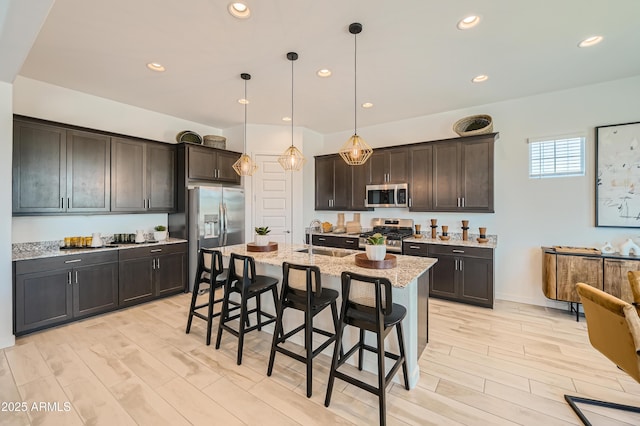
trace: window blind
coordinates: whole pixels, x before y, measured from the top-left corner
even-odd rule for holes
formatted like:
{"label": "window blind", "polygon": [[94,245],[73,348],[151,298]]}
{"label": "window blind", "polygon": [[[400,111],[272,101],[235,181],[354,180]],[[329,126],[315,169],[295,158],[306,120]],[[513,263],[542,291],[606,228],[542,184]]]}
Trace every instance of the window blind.
{"label": "window blind", "polygon": [[551,138],[544,140],[529,140],[529,178],[538,178],[572,176],[583,176],[585,173],[585,137],[577,136],[579,137],[568,137],[555,139]]}

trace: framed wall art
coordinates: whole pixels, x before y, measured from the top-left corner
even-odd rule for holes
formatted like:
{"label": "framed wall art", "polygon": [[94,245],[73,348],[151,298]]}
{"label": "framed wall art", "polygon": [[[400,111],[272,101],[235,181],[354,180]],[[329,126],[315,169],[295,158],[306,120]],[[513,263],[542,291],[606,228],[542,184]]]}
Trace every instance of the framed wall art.
{"label": "framed wall art", "polygon": [[596,127],[596,226],[603,227],[640,227],[640,122],[602,126]]}

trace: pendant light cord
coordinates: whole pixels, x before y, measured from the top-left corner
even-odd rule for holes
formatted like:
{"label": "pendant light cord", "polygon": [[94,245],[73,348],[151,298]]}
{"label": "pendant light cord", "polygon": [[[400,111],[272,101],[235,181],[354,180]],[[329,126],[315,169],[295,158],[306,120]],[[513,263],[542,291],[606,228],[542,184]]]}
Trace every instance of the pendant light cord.
{"label": "pendant light cord", "polygon": [[294,91],[294,60],[291,60],[291,145],[294,146]]}
{"label": "pendant light cord", "polygon": [[354,34],[354,135],[357,135],[357,34]]}
{"label": "pendant light cord", "polygon": [[247,105],[248,101],[247,96],[247,81],[245,78],[244,83],[244,101],[245,99],[244,108],[244,133],[243,138],[244,136],[244,151],[245,155],[247,153],[246,144],[246,138],[247,118]]}

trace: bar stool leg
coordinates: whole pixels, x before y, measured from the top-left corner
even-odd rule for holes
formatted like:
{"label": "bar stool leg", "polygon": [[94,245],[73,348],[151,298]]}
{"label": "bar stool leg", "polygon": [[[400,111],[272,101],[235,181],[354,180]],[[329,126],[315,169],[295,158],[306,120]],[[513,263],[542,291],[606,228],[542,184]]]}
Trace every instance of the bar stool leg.
{"label": "bar stool leg", "polygon": [[227,282],[224,287],[225,295],[224,293],[223,301],[219,323],[216,341],[215,349],[219,349],[223,330],[223,326],[225,322],[229,316],[229,294],[230,284]]}
{"label": "bar stool leg", "polygon": [[327,391],[325,401],[325,407],[329,407],[332,394],[332,391],[335,379],[335,371],[336,371],[339,359],[339,354],[342,353],[342,336],[345,325],[341,323],[338,328],[336,332],[336,340],[334,344],[334,350],[331,365],[329,379],[327,385]]}
{"label": "bar stool leg", "polygon": [[186,334],[190,333],[190,329],[192,324],[194,310],[195,310],[196,301],[199,289],[199,280],[196,280],[196,282],[194,285],[190,307],[187,325],[186,328]]}
{"label": "bar stool leg", "polygon": [[365,339],[365,330],[361,328],[359,331],[359,341],[358,346],[359,344],[358,357],[358,368],[361,372],[363,369],[364,345]]}
{"label": "bar stool leg", "polygon": [[[281,300],[276,306],[276,321],[275,326],[270,353],[270,356],[268,366],[267,375],[271,376],[273,369],[276,351],[276,346],[280,343],[280,339],[284,333],[283,330],[283,326],[284,300]],[[284,299],[284,293],[283,296]]]}
{"label": "bar stool leg", "polygon": [[261,331],[262,322],[261,313],[261,294],[256,295],[256,303],[257,327],[257,331]]}
{"label": "bar stool leg", "polygon": [[402,322],[399,322],[396,326],[399,345],[400,356],[402,357],[403,361],[402,365],[403,375],[406,390],[410,390],[409,386],[408,377],[408,373],[404,342],[403,333]]}
{"label": "bar stool leg", "polygon": [[[237,364],[237,365],[241,365],[242,359],[245,329],[245,325],[248,320],[248,305],[247,307],[248,302],[246,294],[246,291],[244,291],[241,296],[241,314],[239,323],[238,338]],[[256,300],[259,301],[259,294]],[[257,319],[260,321],[260,318]],[[257,323],[260,324],[260,322]]]}
{"label": "bar stool leg", "polygon": [[378,368],[378,389],[379,407],[380,425],[383,426],[386,424],[386,389],[385,358],[384,335],[381,329],[377,333],[377,346]]}
{"label": "bar stool leg", "polygon": [[207,325],[207,330],[206,345],[209,346],[211,342],[211,338],[213,318],[213,311],[215,296],[215,289],[210,285],[209,294],[208,310]]}
{"label": "bar stool leg", "polygon": [[306,386],[306,395],[309,399],[312,394],[312,373],[313,351],[313,342],[312,338],[313,326],[313,316],[310,308],[305,311],[305,338],[306,360],[306,371],[307,375]]}

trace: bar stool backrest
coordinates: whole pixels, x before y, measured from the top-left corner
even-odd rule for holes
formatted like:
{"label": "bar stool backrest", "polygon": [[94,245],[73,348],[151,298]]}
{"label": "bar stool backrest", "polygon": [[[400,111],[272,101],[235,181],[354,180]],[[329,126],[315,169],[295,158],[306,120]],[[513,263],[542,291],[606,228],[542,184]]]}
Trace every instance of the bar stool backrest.
{"label": "bar stool backrest", "polygon": [[231,252],[229,267],[229,271],[228,275],[230,280],[236,280],[244,286],[247,286],[253,282],[256,275],[255,270],[255,262],[253,257],[232,253]]}
{"label": "bar stool backrest", "polygon": [[300,265],[283,262],[283,290],[287,292],[291,290],[297,293],[306,292],[320,296],[322,289],[320,274],[320,270],[317,266],[307,265]]}
{"label": "bar stool backrest", "polygon": [[387,315],[391,314],[393,305],[392,296],[392,287],[391,282],[387,278],[367,276],[351,272],[342,272],[341,276],[342,280],[342,297],[347,299],[348,303],[348,307],[371,313],[379,312],[383,315]]}
{"label": "bar stool backrest", "polygon": [[221,252],[218,250],[206,248],[200,248],[200,255],[198,260],[199,264],[199,269],[201,272],[200,276],[195,278],[200,280],[200,282],[207,281],[215,281],[215,278],[224,271],[222,256]]}

